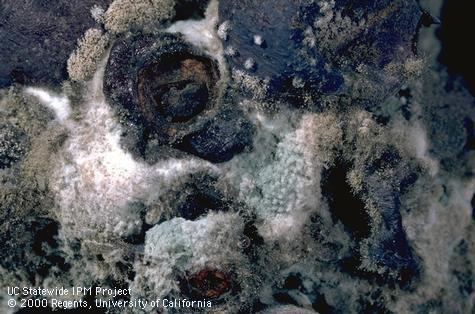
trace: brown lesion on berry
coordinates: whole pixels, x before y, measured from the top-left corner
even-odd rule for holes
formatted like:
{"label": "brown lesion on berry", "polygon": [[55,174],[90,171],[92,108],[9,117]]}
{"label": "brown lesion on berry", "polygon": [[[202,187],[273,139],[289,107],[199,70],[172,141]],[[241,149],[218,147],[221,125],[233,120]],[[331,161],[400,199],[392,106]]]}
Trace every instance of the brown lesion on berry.
{"label": "brown lesion on berry", "polygon": [[191,274],[180,280],[181,289],[183,294],[195,299],[217,299],[231,290],[231,282],[229,274],[215,269],[206,268],[195,273]]}
{"label": "brown lesion on berry", "polygon": [[218,72],[217,67],[214,62],[207,58],[186,53],[186,54],[167,55],[162,57],[156,62],[144,67],[139,71],[138,78],[138,101],[141,113],[149,123],[154,124],[158,123],[161,118],[168,122],[175,123],[181,123],[189,121],[202,112],[213,107],[217,96],[216,84],[218,80]]}

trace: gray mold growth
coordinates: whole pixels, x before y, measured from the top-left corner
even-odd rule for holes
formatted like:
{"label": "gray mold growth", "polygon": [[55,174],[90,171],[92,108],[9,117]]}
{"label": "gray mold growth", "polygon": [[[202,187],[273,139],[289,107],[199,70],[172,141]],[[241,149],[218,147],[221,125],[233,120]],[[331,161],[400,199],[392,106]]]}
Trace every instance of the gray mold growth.
{"label": "gray mold growth", "polygon": [[[50,34],[65,34],[56,44],[68,53],[25,65],[34,75],[24,81],[20,72],[0,73],[0,84],[12,86],[0,91],[0,252],[1,312],[17,313],[7,305],[6,286],[130,288],[130,294],[113,300],[186,300],[190,306],[160,307],[163,313],[472,313],[475,305],[474,152],[474,99],[460,80],[448,74],[436,58],[441,46],[429,21],[434,21],[443,3],[407,0],[387,1],[306,0],[279,1],[117,0],[77,4],[80,33],[60,27]],[[25,7],[25,16],[6,21],[13,32],[20,31],[27,15],[40,9],[21,0],[17,5],[6,1],[0,8],[16,14]],[[4,69],[25,54],[36,60],[45,54],[40,50],[14,52],[7,48]],[[105,313],[156,313],[153,307],[121,308],[93,309]],[[41,44],[29,37],[21,46],[36,47]],[[87,6],[89,17],[83,24],[81,12]],[[1,33],[0,44],[13,35]],[[94,296],[82,299],[94,306]],[[56,68],[68,70],[57,77]]]}
{"label": "gray mold growth", "polygon": [[14,163],[20,160],[24,155],[27,148],[26,141],[27,143],[26,135],[19,129],[15,126],[11,124],[7,123],[0,124],[0,141],[1,145],[0,150],[0,168],[2,169],[11,167]]}

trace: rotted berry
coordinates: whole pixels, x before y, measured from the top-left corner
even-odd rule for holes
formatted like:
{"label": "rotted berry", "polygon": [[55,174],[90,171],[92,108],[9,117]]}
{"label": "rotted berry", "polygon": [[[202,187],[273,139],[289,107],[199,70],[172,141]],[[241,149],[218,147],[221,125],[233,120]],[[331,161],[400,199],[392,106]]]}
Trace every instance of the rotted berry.
{"label": "rotted berry", "polygon": [[207,268],[192,274],[181,280],[181,287],[182,293],[194,299],[217,299],[226,293],[231,290],[231,282],[229,278],[229,275],[224,272],[214,269]]}

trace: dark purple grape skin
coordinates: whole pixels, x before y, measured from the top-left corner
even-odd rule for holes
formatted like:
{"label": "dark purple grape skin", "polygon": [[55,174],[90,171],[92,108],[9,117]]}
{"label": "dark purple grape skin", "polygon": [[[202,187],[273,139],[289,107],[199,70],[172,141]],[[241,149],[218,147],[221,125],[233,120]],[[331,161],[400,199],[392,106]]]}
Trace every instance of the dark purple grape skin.
{"label": "dark purple grape skin", "polygon": [[[374,95],[367,95],[368,98],[381,99],[398,88],[404,83],[401,76],[388,72],[386,67],[389,63],[402,64],[408,59],[416,56],[413,43],[421,16],[419,5],[413,0],[383,1],[356,1],[342,0],[334,2],[333,12],[339,12],[343,18],[347,17],[354,22],[354,26],[336,30],[340,40],[333,40],[330,44],[317,40],[314,46],[310,48],[305,45],[306,32],[315,27],[314,22],[323,16],[319,2],[306,0],[246,0],[240,1],[222,0],[219,9],[221,23],[229,23],[229,31],[224,42],[225,48],[232,47],[237,53],[227,57],[232,68],[246,71],[245,60],[252,59],[256,64],[249,73],[270,82],[270,94],[282,93],[290,95],[298,92],[292,86],[293,78],[299,78],[305,82],[304,88],[314,94],[322,96],[336,94],[354,99],[352,83],[344,78],[349,76],[375,83],[380,87]],[[256,45],[252,37],[257,34],[263,38],[265,45]],[[363,73],[358,73],[357,68],[363,65],[368,69]],[[364,19],[364,24],[357,24]]]}

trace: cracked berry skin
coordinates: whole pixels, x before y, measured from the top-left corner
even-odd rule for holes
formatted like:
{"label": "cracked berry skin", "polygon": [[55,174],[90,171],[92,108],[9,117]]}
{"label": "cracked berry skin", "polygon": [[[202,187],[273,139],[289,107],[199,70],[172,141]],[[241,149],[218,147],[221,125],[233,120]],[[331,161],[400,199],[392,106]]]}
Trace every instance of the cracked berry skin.
{"label": "cracked berry skin", "polygon": [[[157,35],[140,35],[119,40],[112,48],[106,69],[104,81],[104,89],[107,99],[115,109],[124,128],[123,145],[137,156],[146,158],[146,152],[154,151],[158,153],[160,147],[166,146],[175,150],[178,154],[187,153],[214,163],[226,162],[247,149],[252,149],[252,139],[255,129],[235,103],[226,97],[216,62],[184,42],[180,36],[165,33]],[[150,148],[152,142],[157,144]]]}
{"label": "cracked berry skin", "polygon": [[121,120],[138,125],[144,130],[155,135],[164,142],[170,142],[179,137],[178,131],[184,131],[198,121],[204,112],[215,109],[218,102],[218,91],[216,87],[219,76],[216,63],[198,52],[187,44],[178,36],[170,34],[161,34],[157,36],[147,35],[140,35],[120,40],[112,48],[106,69],[104,81],[104,90],[109,101],[117,110]]}

